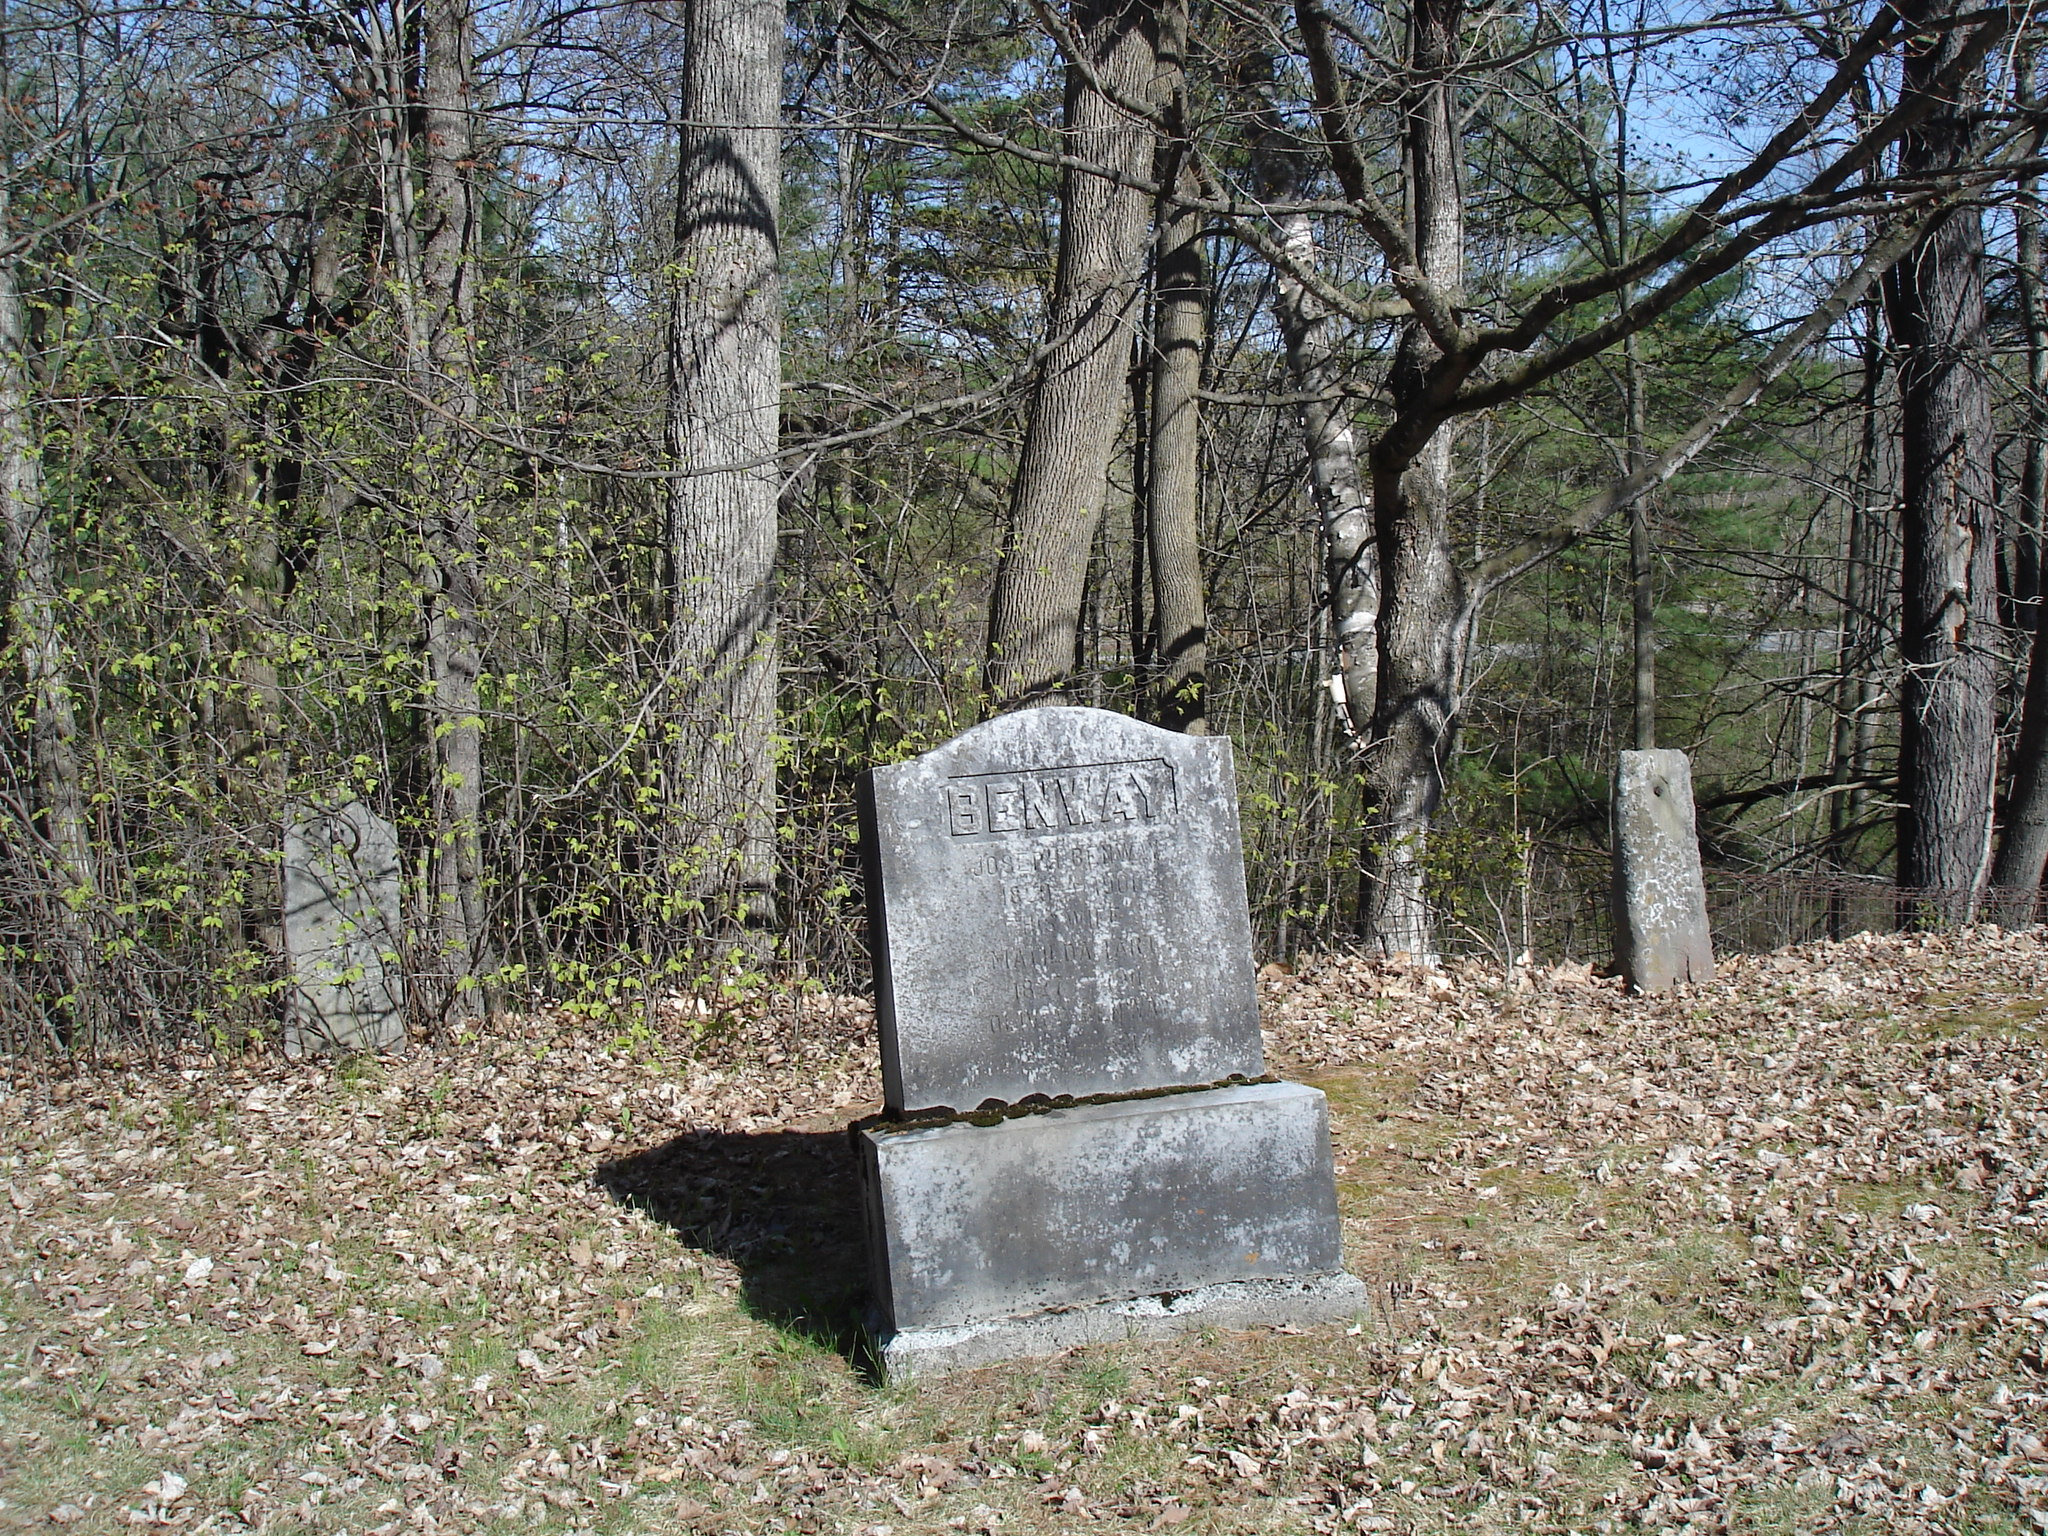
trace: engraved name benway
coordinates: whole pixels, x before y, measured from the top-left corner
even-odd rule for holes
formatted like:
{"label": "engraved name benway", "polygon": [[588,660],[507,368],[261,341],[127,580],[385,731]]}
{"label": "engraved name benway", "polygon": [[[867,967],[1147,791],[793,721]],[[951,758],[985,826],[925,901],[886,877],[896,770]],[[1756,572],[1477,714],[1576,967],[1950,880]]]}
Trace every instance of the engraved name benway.
{"label": "engraved name benway", "polygon": [[951,778],[944,787],[946,824],[952,837],[1037,833],[1093,828],[1118,828],[1160,823],[1172,819],[1178,810],[1174,768],[1162,758],[1050,768],[1020,773],[992,773]]}

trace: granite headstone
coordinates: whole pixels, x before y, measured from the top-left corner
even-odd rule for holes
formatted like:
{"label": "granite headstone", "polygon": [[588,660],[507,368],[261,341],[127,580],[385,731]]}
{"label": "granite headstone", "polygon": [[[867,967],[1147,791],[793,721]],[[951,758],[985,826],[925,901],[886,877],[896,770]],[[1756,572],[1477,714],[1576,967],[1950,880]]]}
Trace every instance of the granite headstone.
{"label": "granite headstone", "polygon": [[1676,984],[1712,980],[1715,970],[1688,759],[1682,751],[1662,749],[1622,751],[1616,771],[1612,807],[1613,876],[1612,898],[1616,968],[1631,988],[1643,992],[1664,990]]}
{"label": "granite headstone", "polygon": [[1185,737],[1096,709],[1051,707],[1000,717],[909,763],[873,770],[863,782],[862,808],[887,1114],[858,1129],[880,1359],[891,1375],[978,1365],[1097,1341],[1164,1336],[1189,1327],[1294,1324],[1355,1314],[1364,1289],[1342,1269],[1326,1100],[1318,1090],[1264,1078],[1230,749],[1226,739]]}
{"label": "granite headstone", "polygon": [[1185,736],[1097,709],[1052,707],[1003,715],[910,762],[871,770],[863,782],[864,841],[886,1104],[893,1113],[943,1107],[964,1111],[1034,1095],[1075,1097],[1260,1077],[1264,1072],[1230,747],[1226,738]]}
{"label": "granite headstone", "polygon": [[405,1041],[405,987],[400,963],[402,930],[399,849],[395,828],[361,801],[335,806],[297,806],[288,813],[283,836],[282,930],[291,983],[287,1000],[285,1043],[288,1055],[385,1050]]}

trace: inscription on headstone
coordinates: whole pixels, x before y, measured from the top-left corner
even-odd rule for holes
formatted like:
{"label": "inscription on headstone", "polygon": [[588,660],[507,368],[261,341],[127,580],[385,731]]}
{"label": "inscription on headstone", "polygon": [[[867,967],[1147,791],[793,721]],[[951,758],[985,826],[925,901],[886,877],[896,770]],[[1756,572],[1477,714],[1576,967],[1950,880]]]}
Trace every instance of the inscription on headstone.
{"label": "inscription on headstone", "polygon": [[395,829],[359,800],[335,808],[296,806],[287,816],[283,839],[282,906],[284,946],[292,983],[287,1000],[285,1043],[289,1055],[383,1050],[405,1041],[405,995],[400,959],[402,930],[399,851]]}
{"label": "inscription on headstone", "polygon": [[1613,874],[1612,897],[1616,967],[1630,986],[1637,991],[1661,991],[1676,984],[1712,980],[1715,971],[1688,760],[1682,751],[1662,749],[1623,752],[1619,755],[1612,806]]}
{"label": "inscription on headstone", "polygon": [[999,717],[916,759],[868,773],[861,800],[886,1099],[892,1112],[1016,1102],[1030,1095],[1083,1096],[1256,1077],[1264,1073],[1229,742],[1170,733],[1099,709],[1043,708]]}

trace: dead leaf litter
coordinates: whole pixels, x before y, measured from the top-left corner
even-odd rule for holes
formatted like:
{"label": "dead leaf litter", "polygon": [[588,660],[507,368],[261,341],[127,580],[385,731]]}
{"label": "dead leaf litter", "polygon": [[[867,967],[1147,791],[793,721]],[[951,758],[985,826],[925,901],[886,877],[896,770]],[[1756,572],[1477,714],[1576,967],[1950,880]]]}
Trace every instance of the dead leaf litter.
{"label": "dead leaf litter", "polygon": [[868,1380],[859,1330],[859,1241],[844,1125],[876,1106],[872,1016],[861,1000],[793,990],[616,1034],[558,1012],[505,1022],[487,1038],[381,1061],[190,1060],[0,1081],[0,1111],[18,1131],[0,1163],[8,1286],[0,1312],[0,1523],[29,1530],[368,1533],[557,1530],[911,1533],[1069,1531],[1691,1531],[2048,1532],[2048,935],[1978,930],[1841,941],[1726,962],[1714,984],[1639,1000],[1582,966],[1408,970],[1337,956],[1261,973],[1273,1064],[1329,1092],[1349,1262],[1374,1299],[1353,1327],[1190,1336],[902,1386]]}

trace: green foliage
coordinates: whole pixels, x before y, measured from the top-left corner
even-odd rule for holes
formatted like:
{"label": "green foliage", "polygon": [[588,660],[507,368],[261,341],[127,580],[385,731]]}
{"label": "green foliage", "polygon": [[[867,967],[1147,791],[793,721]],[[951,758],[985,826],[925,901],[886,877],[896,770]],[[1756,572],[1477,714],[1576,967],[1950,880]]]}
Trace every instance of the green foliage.
{"label": "green foliage", "polygon": [[[55,46],[9,54],[10,240],[18,230],[34,436],[95,878],[56,879],[28,748],[38,729],[24,626],[1,629],[0,1020],[62,1044],[90,995],[108,993],[129,1037],[189,1032],[226,1050],[275,1041],[283,1012],[277,831],[294,803],[360,796],[399,827],[409,973],[444,973],[454,843],[474,836],[490,956],[443,989],[416,988],[422,1031],[446,1029],[478,994],[550,999],[630,1051],[645,1049],[665,1008],[710,1031],[775,983],[864,981],[856,775],[928,749],[979,719],[987,613],[1058,245],[1061,56],[1025,11],[973,1],[862,12],[870,56],[839,11],[794,10],[780,240],[785,288],[776,933],[755,932],[717,829],[678,826],[664,317],[679,282],[673,239],[678,33],[659,7],[575,13],[544,39],[484,34],[468,312],[440,334],[473,360],[469,430],[449,430],[438,369],[421,361],[423,147],[403,119],[357,100],[366,66],[348,36],[286,29],[253,47],[245,16],[173,9],[134,34],[30,6],[10,24]],[[1209,727],[1235,739],[1252,901],[1262,954],[1344,941],[1354,928],[1362,848],[1361,753],[1322,691],[1334,661],[1270,268],[1220,220],[1213,231],[1199,538],[1209,597]],[[1828,751],[1846,507],[1890,502],[1856,460],[1855,368],[1830,351],[1797,368],[1654,501],[1661,740],[1694,749],[1701,793],[1808,772]],[[1626,549],[1603,527],[1494,598],[1478,619],[1443,812],[1422,854],[1449,948],[1588,950],[1609,767],[1626,717]],[[1682,168],[1630,129],[1606,34],[1564,14],[1471,12],[1464,113],[1468,315],[1477,323],[1670,230]],[[1342,215],[1292,36],[1228,11],[1200,18],[1188,105],[1217,198],[1264,198],[1283,180],[1310,201],[1325,275],[1364,299],[1390,297],[1384,259]],[[1613,351],[1457,428],[1453,547],[1461,559],[1513,544],[1610,481],[1627,457],[1622,364]],[[1799,295],[1785,268],[1752,264],[1691,292],[1636,339],[1654,453],[1756,361]],[[1115,465],[1086,589],[1071,700],[1140,712],[1157,658],[1141,513],[1148,447],[1134,429]],[[1816,808],[1771,806],[1709,826],[1717,857],[1774,866],[1883,869],[1891,837],[1874,798],[1842,834]],[[1401,207],[1405,16],[1361,8],[1341,45],[1367,177]],[[480,590],[475,720],[453,721],[437,699],[425,639],[452,560]],[[1384,424],[1396,321],[1338,326],[1338,361],[1359,441]],[[450,828],[444,741],[473,723],[485,768],[477,826]],[[1542,343],[1580,337],[1612,315],[1613,294],[1560,316]],[[1889,725],[1867,747],[1880,775],[1893,754]],[[1882,704],[1882,656],[1856,660]],[[1617,211],[1624,149],[1640,185]]]}

